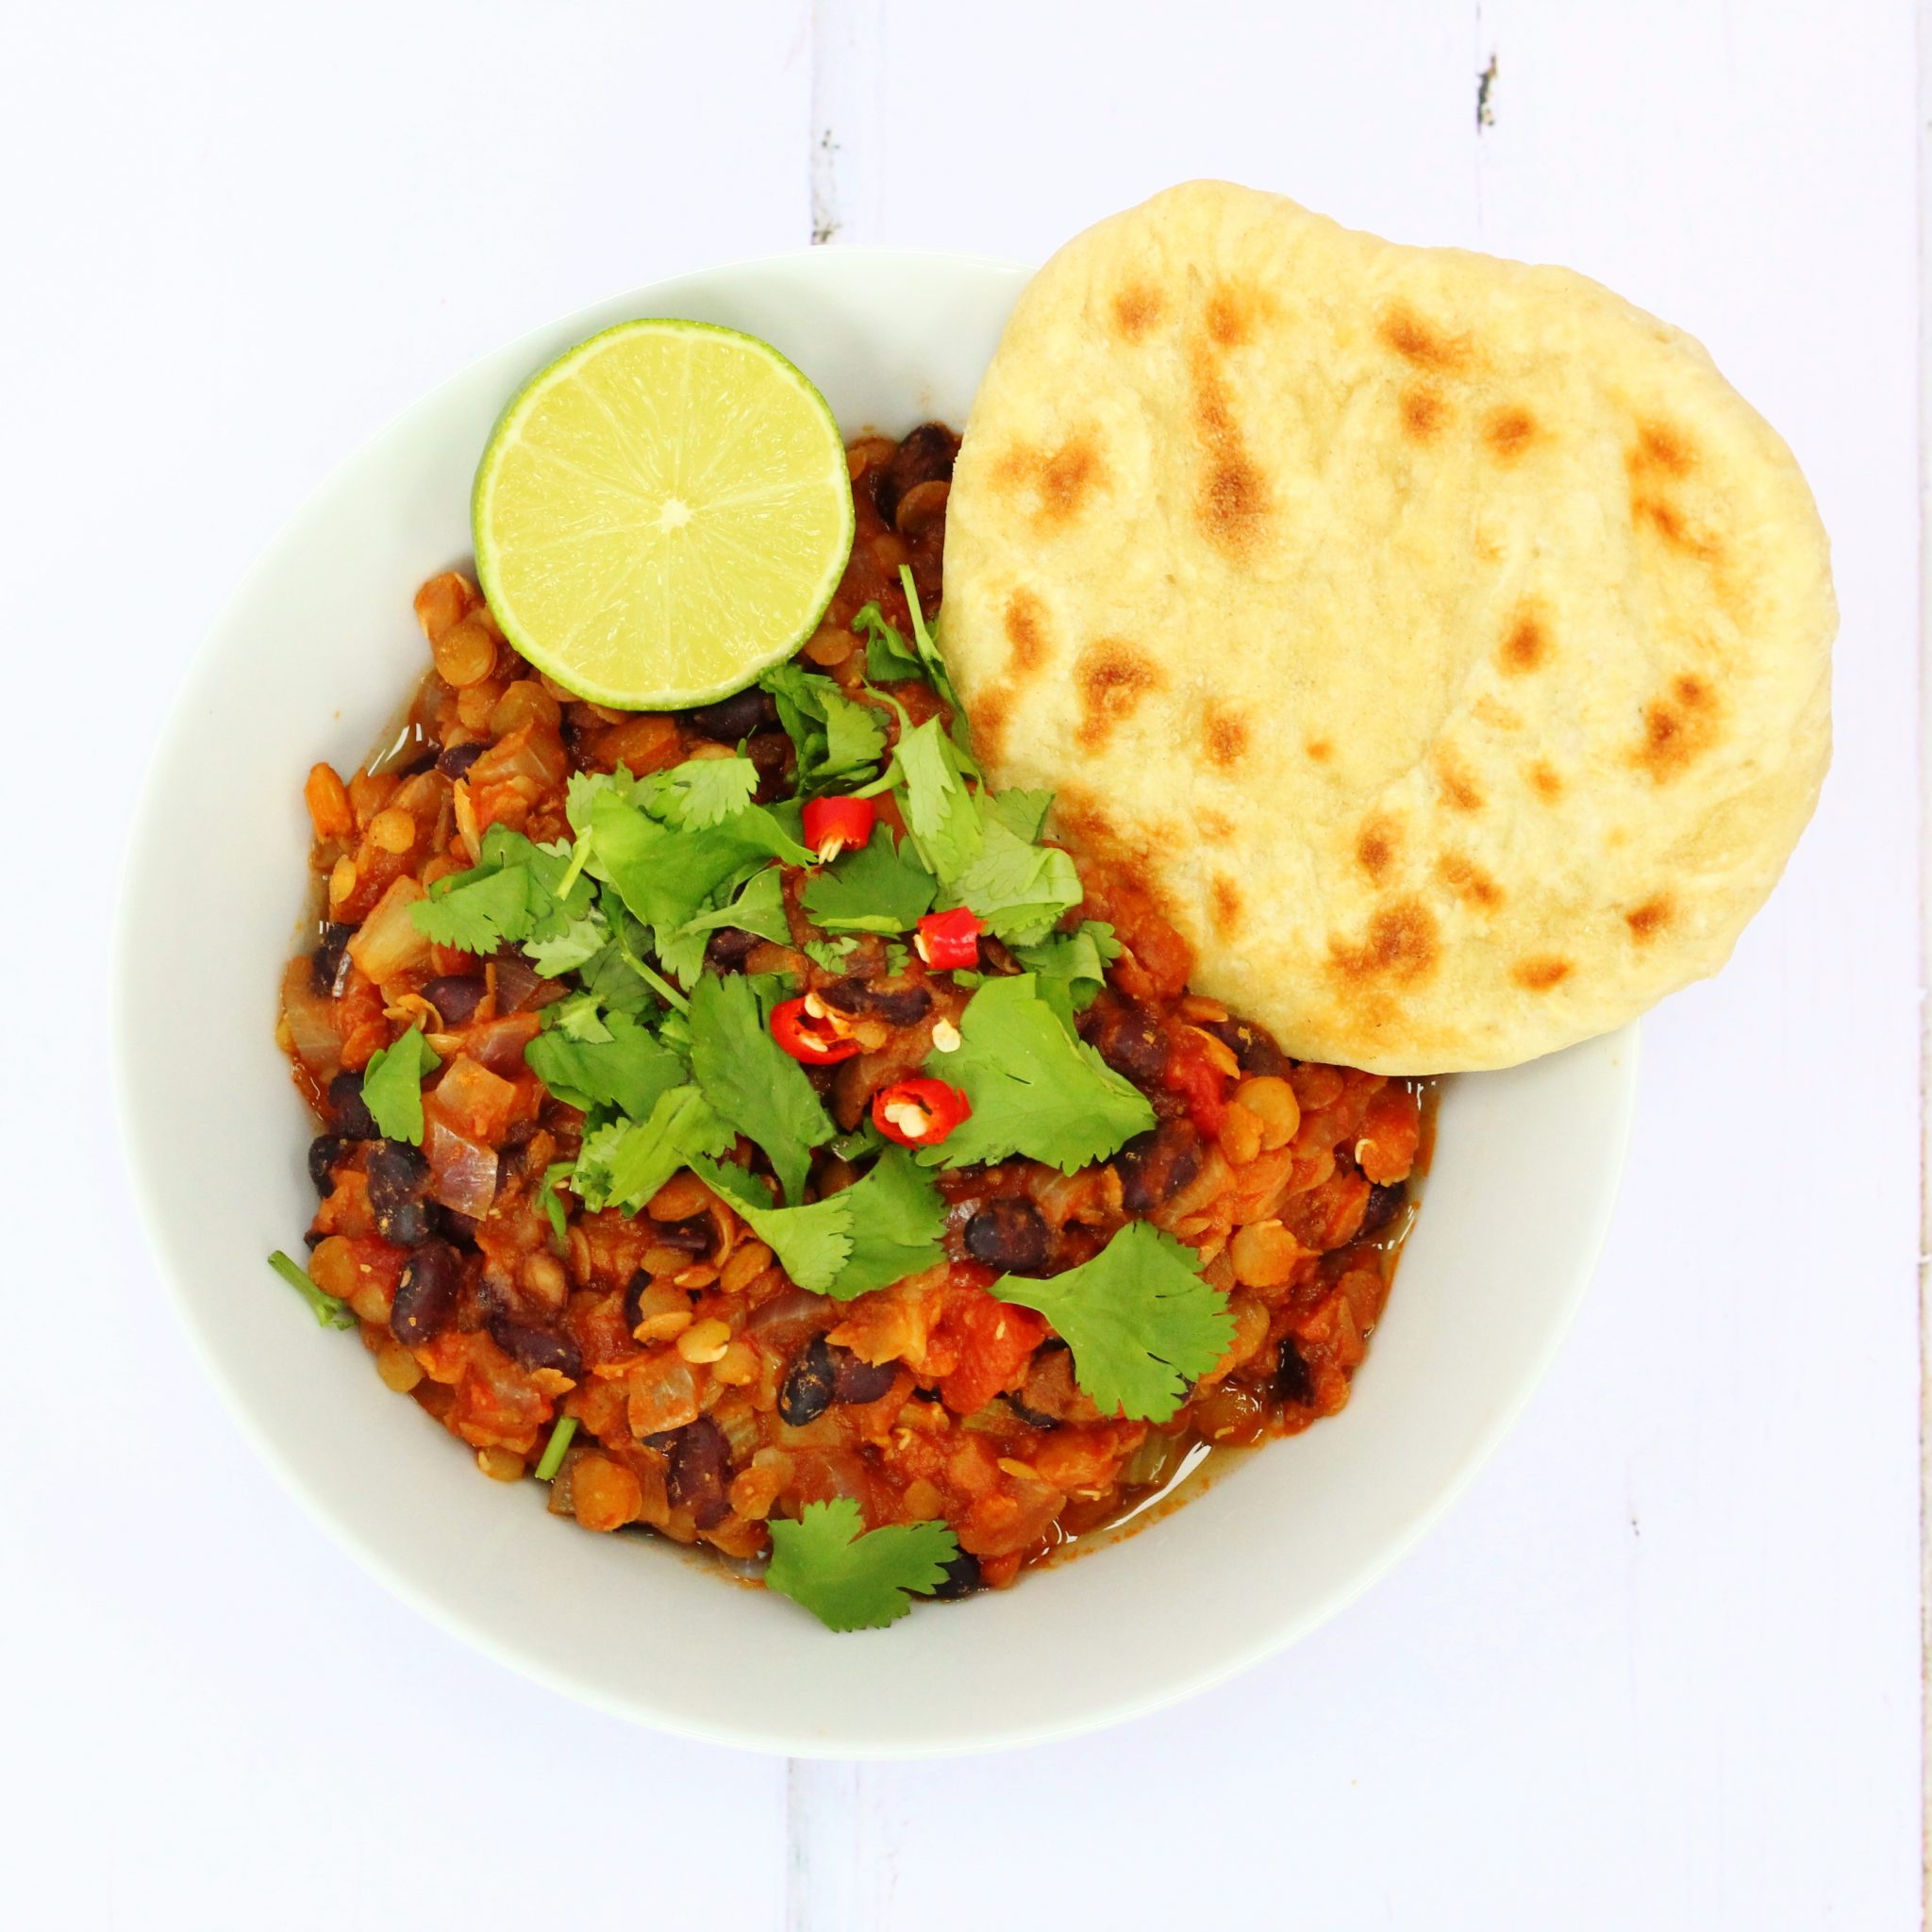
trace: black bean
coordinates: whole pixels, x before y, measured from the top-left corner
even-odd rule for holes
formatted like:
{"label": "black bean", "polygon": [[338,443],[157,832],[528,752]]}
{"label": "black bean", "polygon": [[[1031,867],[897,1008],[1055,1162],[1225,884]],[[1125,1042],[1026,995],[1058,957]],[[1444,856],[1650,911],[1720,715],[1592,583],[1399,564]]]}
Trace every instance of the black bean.
{"label": "black bean", "polygon": [[464,1250],[476,1251],[475,1235],[480,1224],[477,1220],[438,1202],[426,1202],[429,1225],[432,1233]]}
{"label": "black bean", "polygon": [[1032,1408],[1019,1397],[1010,1393],[1005,1393],[1001,1398],[1019,1420],[1030,1426],[1043,1430],[1056,1428],[1059,1425],[1058,1419],[1047,1413]]}
{"label": "black bean", "polygon": [[370,1147],[365,1162],[370,1202],[379,1225],[385,1211],[408,1204],[420,1203],[429,1189],[431,1174],[428,1162],[417,1148],[402,1141],[378,1140]]}
{"label": "black bean", "polygon": [[791,738],[782,731],[759,732],[748,740],[743,751],[758,772],[760,793],[767,795],[786,786],[795,766],[796,750]]}
{"label": "black bean", "polygon": [[705,962],[714,973],[724,974],[742,972],[754,948],[760,942],[758,935],[734,926],[726,926],[714,929],[707,943]]}
{"label": "black bean", "polygon": [[675,715],[703,737],[718,742],[733,745],[777,723],[776,708],[769,692],[755,685],[729,697]]}
{"label": "black bean", "polygon": [[333,1077],[328,1088],[328,1099],[334,1130],[353,1139],[365,1140],[378,1138],[379,1131],[362,1098],[362,1077],[358,1073],[343,1072]]}
{"label": "black bean", "polygon": [[319,1194],[325,1195],[333,1191],[333,1170],[344,1159],[354,1144],[348,1137],[335,1133],[323,1133],[311,1141],[308,1158],[310,1177]]}
{"label": "black bean", "polygon": [[627,1332],[633,1331],[642,1319],[641,1297],[651,1285],[651,1276],[641,1269],[634,1273],[625,1290],[623,1309],[625,1325]]}
{"label": "black bean", "polygon": [[900,499],[908,491],[923,482],[950,479],[960,442],[943,425],[928,423],[913,429],[874,477],[874,501],[883,521],[894,525]]}
{"label": "black bean", "polygon": [[1048,1257],[1049,1230],[1038,1208],[1026,1200],[998,1196],[973,1214],[964,1230],[965,1250],[974,1259],[1004,1271],[1028,1274],[1040,1268]]}
{"label": "black bean", "polygon": [[552,1369],[575,1379],[582,1374],[582,1357],[575,1343],[567,1336],[499,1312],[491,1315],[487,1324],[492,1340],[526,1370]]}
{"label": "black bean", "polygon": [[819,989],[823,1003],[847,1014],[871,1014],[896,1027],[917,1024],[931,1010],[932,993],[922,984],[899,989],[883,989],[848,977]]}
{"label": "black bean", "polygon": [[462,1026],[472,1018],[488,992],[488,984],[483,974],[467,974],[440,975],[426,983],[422,990],[423,995],[437,1010],[446,1027]]}
{"label": "black bean", "polygon": [[1291,1061],[1266,1031],[1246,1021],[1231,1019],[1224,1021],[1201,1023],[1203,1029],[1219,1039],[1233,1051],[1242,1073],[1247,1075],[1285,1076],[1290,1071]]}
{"label": "black bean", "polygon": [[311,990],[317,993],[338,998],[342,991],[351,962],[346,954],[346,944],[356,928],[351,924],[324,921],[319,944],[311,957],[310,973]]}
{"label": "black bean", "polygon": [[364,1160],[369,1200],[377,1231],[393,1244],[415,1247],[431,1239],[434,1230],[426,1195],[431,1178],[428,1163],[418,1150],[403,1141],[375,1141]]}
{"label": "black bean", "polygon": [[1277,1400],[1304,1405],[1311,1403],[1315,1395],[1311,1373],[1293,1338],[1285,1336],[1279,1343],[1273,1392]]}
{"label": "black bean", "polygon": [[708,1254],[717,1234],[714,1224],[708,1216],[702,1215],[677,1222],[650,1222],[648,1225],[654,1243],[682,1253],[697,1256]]}
{"label": "black bean", "polygon": [[462,1263],[456,1250],[445,1243],[431,1241],[416,1248],[404,1269],[393,1298],[390,1324],[396,1338],[409,1347],[425,1344],[447,1328],[455,1319],[462,1278]]}
{"label": "black bean", "polygon": [[719,1424],[709,1416],[703,1416],[675,1433],[668,1451],[667,1492],[673,1505],[689,1508],[698,1529],[715,1527],[729,1511],[728,1490],[730,1475],[729,1443]]}
{"label": "black bean", "polygon": [[860,1404],[877,1401],[892,1387],[897,1368],[891,1362],[875,1364],[867,1363],[850,1350],[834,1346],[830,1351],[833,1362],[832,1401],[841,1404]]}
{"label": "black bean", "polygon": [[1357,1238],[1378,1234],[1388,1227],[1407,1202],[1407,1183],[1404,1181],[1390,1185],[1374,1184],[1371,1187],[1362,1223],[1357,1232]]}
{"label": "black bean", "polygon": [[962,1550],[944,1565],[943,1580],[929,1593],[937,1601],[955,1601],[973,1594],[983,1587],[979,1560],[970,1553]]}
{"label": "black bean", "polygon": [[1109,1065],[1143,1090],[1158,1086],[1169,1059],[1168,1034],[1158,1018],[1123,1000],[1105,994],[1093,1004],[1091,1042]]}
{"label": "black bean", "polygon": [[433,1202],[409,1200],[399,1204],[375,1218],[377,1229],[384,1239],[397,1246],[415,1248],[438,1236],[439,1229]]}
{"label": "black bean", "polygon": [[828,1342],[821,1336],[815,1337],[794,1359],[779,1391],[778,1408],[781,1419],[790,1425],[802,1426],[817,1419],[833,1403],[837,1370]]}
{"label": "black bean", "polygon": [[463,778],[471,768],[489,747],[487,741],[479,740],[442,750],[436,760],[436,770],[454,780]]}
{"label": "black bean", "polygon": [[1164,1122],[1153,1131],[1127,1141],[1114,1160],[1122,1179],[1124,1206],[1131,1212],[1147,1214],[1175,1196],[1198,1175],[1202,1156],[1200,1137],[1190,1122],[1178,1119]]}

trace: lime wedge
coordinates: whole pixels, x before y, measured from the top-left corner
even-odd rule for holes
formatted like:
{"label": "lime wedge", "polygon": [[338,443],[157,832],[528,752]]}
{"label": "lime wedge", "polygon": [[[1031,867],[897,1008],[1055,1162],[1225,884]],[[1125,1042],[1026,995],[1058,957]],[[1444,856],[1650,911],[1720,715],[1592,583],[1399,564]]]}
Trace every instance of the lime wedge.
{"label": "lime wedge", "polygon": [[826,401],[792,364],[758,338],[703,323],[658,319],[621,324],[583,342],[540,373],[512,399],[479,463],[472,508],[479,584],[510,642],[532,663],[581,697],[615,708],[673,710],[728,695],[796,650],[816,625],[841,577],[854,537],[854,506],[842,439]]}

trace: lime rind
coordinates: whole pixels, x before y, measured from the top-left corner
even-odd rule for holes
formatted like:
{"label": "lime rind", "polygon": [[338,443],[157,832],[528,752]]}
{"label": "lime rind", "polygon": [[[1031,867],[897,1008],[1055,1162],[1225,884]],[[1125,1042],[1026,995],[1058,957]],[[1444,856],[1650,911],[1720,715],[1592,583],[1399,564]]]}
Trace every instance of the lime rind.
{"label": "lime rind", "polygon": [[[842,438],[827,402],[796,366],[762,340],[718,325],[648,317],[604,329],[538,372],[511,399],[493,428],[476,473],[472,513],[479,583],[508,639],[533,665],[584,699],[624,709],[683,709],[731,694],[794,653],[821,622],[847,565],[856,522]],[[689,541],[671,541],[673,512],[703,525]],[[692,383],[709,382],[705,414],[694,417]],[[727,407],[736,390],[747,407]]]}

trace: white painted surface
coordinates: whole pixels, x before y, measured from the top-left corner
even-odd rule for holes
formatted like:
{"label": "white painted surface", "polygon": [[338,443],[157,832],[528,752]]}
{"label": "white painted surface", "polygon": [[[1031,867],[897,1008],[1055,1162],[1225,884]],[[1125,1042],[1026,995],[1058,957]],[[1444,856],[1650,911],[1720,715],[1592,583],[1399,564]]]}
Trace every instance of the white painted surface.
{"label": "white painted surface", "polygon": [[[1916,1245],[1915,45],[1907,5],[1474,4],[878,7],[430,4],[155,10],[128,3],[16,17],[0,75],[8,414],[1,476],[8,693],[4,1153],[15,1241],[5,1276],[11,1452],[0,1570],[0,1917],[85,1928],[552,1922],[612,1872],[625,1919],[758,1928],[1190,1924],[1232,1909],[1265,1926],[1891,1928],[1916,1923],[1919,1869]],[[1727,973],[1652,1020],[1632,1176],[1600,1282],[1555,1374],[1486,1478],[1407,1565],[1308,1645],[1194,1704],[1101,1739],[990,1761],[889,1768],[785,1767],[674,1743],[588,1716],[471,1657],[385,1598],[291,1511],[223,1420],[153,1286],[104,1110],[101,1014],[107,879],[153,719],[246,560],[329,464],[449,367],[550,315],[655,273],[801,242],[810,232],[1029,255],[1170,179],[1210,171],[1253,179],[1387,233],[1570,260],[1695,330],[1798,449],[1835,535],[1841,605],[1838,765],[1807,845]],[[1494,52],[1493,126],[1475,128],[1475,75]],[[162,944],[214,944],[188,909]]]}

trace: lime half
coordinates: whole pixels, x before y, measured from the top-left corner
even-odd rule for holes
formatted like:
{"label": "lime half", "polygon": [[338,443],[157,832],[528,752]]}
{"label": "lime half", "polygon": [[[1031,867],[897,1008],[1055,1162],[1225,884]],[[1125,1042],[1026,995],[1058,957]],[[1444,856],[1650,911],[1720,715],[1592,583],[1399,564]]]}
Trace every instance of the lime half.
{"label": "lime half", "polygon": [[724,697],[795,651],[819,622],[841,576],[854,538],[854,504],[841,435],[824,397],[791,362],[759,339],[714,325],[662,318],[621,324],[578,345],[533,377],[506,408],[479,464],[472,508],[479,583],[507,637],[530,662],[582,698],[626,709],[676,709]]}

